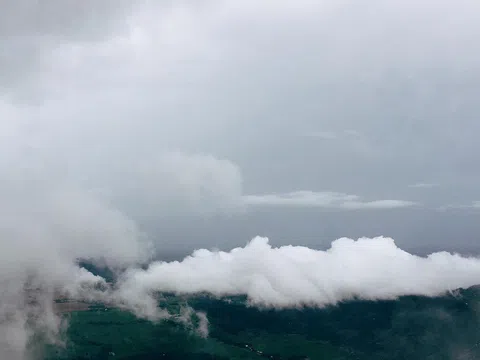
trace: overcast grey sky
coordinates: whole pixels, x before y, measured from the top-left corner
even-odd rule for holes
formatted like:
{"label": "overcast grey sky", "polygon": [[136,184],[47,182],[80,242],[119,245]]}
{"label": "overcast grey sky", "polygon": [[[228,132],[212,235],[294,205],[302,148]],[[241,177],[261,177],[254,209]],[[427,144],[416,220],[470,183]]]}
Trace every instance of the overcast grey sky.
{"label": "overcast grey sky", "polygon": [[[136,222],[162,249],[218,246],[224,248],[244,243],[256,234],[271,236],[271,242],[325,246],[337,236],[389,235],[406,247],[462,248],[476,245],[480,228],[477,211],[480,198],[479,141],[480,49],[478,15],[480,6],[476,0],[442,1],[324,1],[320,0],[218,1],[144,1],[2,0],[0,16],[0,171],[4,197],[10,199],[0,209],[8,214],[14,204],[23,203],[42,212],[49,194],[66,188],[91,194]],[[63,210],[75,217],[75,203]]]}

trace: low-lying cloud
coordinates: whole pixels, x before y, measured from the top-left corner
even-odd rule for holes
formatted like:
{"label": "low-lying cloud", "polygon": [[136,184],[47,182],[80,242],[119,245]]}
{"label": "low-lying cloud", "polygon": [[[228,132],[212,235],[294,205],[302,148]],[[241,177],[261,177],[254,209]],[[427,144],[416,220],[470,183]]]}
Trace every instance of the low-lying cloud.
{"label": "low-lying cloud", "polygon": [[[113,156],[108,170],[102,169],[100,157],[94,158],[80,170],[74,166],[82,164],[72,155],[69,162],[63,162],[62,155],[45,157],[45,147],[34,154],[28,153],[28,137],[20,128],[1,123],[11,130],[10,143],[2,143],[4,157],[0,158],[0,284],[0,359],[21,360],[32,358],[32,336],[36,334],[48,342],[58,342],[64,323],[54,310],[53,300],[61,295],[81,300],[97,300],[124,306],[121,298],[112,292],[105,280],[79,267],[78,260],[88,259],[116,271],[146,263],[151,260],[155,238],[150,234],[144,233],[135,220],[145,215],[178,217],[194,214],[199,216],[232,212],[240,205],[241,178],[238,168],[229,161],[218,159],[211,155],[165,152],[135,161],[116,162]],[[156,318],[168,316],[164,313],[156,312]],[[129,303],[129,308],[139,307]]]}
{"label": "low-lying cloud", "polygon": [[357,298],[370,300],[381,299],[392,299],[404,295],[438,296],[457,289],[470,287],[480,283],[480,259],[463,257],[459,255],[445,252],[434,253],[424,257],[413,255],[397,247],[393,239],[384,237],[352,239],[342,238],[333,242],[328,250],[322,251],[300,246],[284,246],[276,248],[270,245],[267,238],[256,237],[243,248],[236,248],[226,252],[201,249],[179,262],[154,262],[145,270],[129,270],[119,285],[123,293],[137,299],[148,297],[154,291],[173,292],[179,294],[193,294],[206,292],[219,297],[231,295],[246,295],[253,305],[279,308],[309,306],[323,306]]}

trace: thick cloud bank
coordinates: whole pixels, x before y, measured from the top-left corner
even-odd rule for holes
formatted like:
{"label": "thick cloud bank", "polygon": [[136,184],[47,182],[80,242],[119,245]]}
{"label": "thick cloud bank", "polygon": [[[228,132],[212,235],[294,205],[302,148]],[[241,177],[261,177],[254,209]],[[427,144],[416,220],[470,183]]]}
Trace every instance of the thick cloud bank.
{"label": "thick cloud bank", "polygon": [[[271,247],[267,238],[256,237],[244,247],[225,252],[200,249],[181,261],[151,263],[145,271],[134,264],[147,259],[149,246],[122,215],[97,202],[85,198],[84,202],[75,201],[78,207],[74,218],[64,217],[73,211],[62,212],[62,201],[75,200],[76,195],[63,192],[59,197],[52,196],[50,203],[51,211],[45,213],[40,223],[49,227],[32,227],[14,241],[8,251],[1,253],[0,340],[0,355],[11,360],[32,358],[32,335],[50,342],[58,342],[64,325],[59,315],[54,312],[53,300],[61,295],[80,300],[100,301],[129,310],[140,316],[156,320],[174,316],[158,306],[158,292],[165,292],[191,295],[206,293],[219,297],[234,295],[246,295],[253,306],[284,308],[308,306],[320,307],[356,298],[371,300],[380,299],[392,299],[404,295],[436,296],[461,288],[466,288],[480,283],[480,259],[443,252],[434,253],[426,257],[420,257],[404,251],[396,246],[393,239],[385,237],[352,239],[342,238],[334,241],[329,249],[324,251],[298,246]],[[97,257],[110,267],[120,269],[127,266],[127,270],[119,273],[120,279],[112,285],[75,264],[76,257]],[[197,330],[203,337],[208,335],[208,321],[205,314],[196,314],[188,307],[176,319],[188,325],[193,315],[201,321]],[[92,239],[89,247],[81,246],[75,240],[73,229],[87,239]],[[20,207],[16,216],[25,221],[32,219],[27,216],[40,213],[33,207],[30,214]],[[95,226],[95,218],[107,220],[123,226]],[[113,253],[107,250],[106,245],[118,242],[121,246]],[[85,233],[82,221],[88,221],[91,225],[89,232]],[[40,241],[21,242],[27,238],[33,239],[35,234]],[[105,242],[95,243],[96,238],[103,238]],[[62,242],[66,237],[70,242]]]}
{"label": "thick cloud bank", "polygon": [[333,242],[329,250],[323,251],[297,246],[272,247],[266,238],[256,237],[243,248],[236,248],[228,252],[216,252],[203,249],[197,251],[180,262],[156,262],[151,264],[147,270],[133,270],[129,272],[121,286],[123,292],[131,294],[150,294],[153,290],[189,294],[205,292],[218,296],[245,294],[254,305],[277,307],[322,306],[354,298],[369,299],[390,299],[404,295],[414,295],[437,296],[456,289],[469,287],[480,283],[480,259],[463,257],[445,252],[434,253],[425,258],[413,255],[398,248],[393,239],[385,237],[353,239],[342,238]]}

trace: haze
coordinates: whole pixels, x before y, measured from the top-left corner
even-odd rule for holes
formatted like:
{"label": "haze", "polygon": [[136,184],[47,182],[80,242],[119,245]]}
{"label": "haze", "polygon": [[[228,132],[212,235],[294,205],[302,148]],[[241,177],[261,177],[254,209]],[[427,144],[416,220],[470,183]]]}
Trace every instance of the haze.
{"label": "haze", "polygon": [[475,40],[477,3],[473,1],[399,2],[360,4],[350,1],[335,2],[302,0],[294,3],[288,1],[231,3],[211,1],[200,4],[189,2],[82,1],[50,1],[33,5],[26,1],[3,1],[0,23],[2,54],[0,58],[2,176],[5,181],[28,177],[33,182],[73,184],[85,191],[98,191],[166,248],[209,246],[231,247],[261,233],[280,243],[329,244],[336,236],[390,235],[403,245],[467,246],[476,240],[478,187],[477,152],[479,71],[480,49]]}
{"label": "haze", "polygon": [[[8,185],[28,178],[30,190],[39,183],[54,189],[60,184],[101,196],[138,225],[164,252],[214,246],[225,248],[244,243],[257,234],[268,235],[275,244],[293,243],[324,247],[339,236],[388,235],[405,247],[470,248],[475,242],[480,225],[477,220],[478,180],[478,105],[480,50],[476,37],[480,29],[475,15],[480,9],[476,1],[397,1],[383,2],[325,1],[207,2],[54,1],[36,2],[3,0],[0,18],[0,90],[1,168],[5,194],[11,192]],[[24,193],[18,201],[31,201]]]}

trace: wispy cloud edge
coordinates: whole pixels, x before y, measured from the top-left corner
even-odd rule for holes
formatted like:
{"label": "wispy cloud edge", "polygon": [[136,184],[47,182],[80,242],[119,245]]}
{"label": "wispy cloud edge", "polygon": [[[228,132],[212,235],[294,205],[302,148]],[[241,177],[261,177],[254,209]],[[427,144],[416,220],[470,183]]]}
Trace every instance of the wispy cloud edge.
{"label": "wispy cloud edge", "polygon": [[284,193],[279,193],[252,195],[243,196],[244,204],[252,206],[264,206],[287,207],[311,207],[337,209],[350,210],[394,209],[399,208],[411,207],[419,204],[413,201],[393,199],[384,199],[368,201],[362,200],[361,196],[337,192],[326,191],[318,192],[307,190],[296,191]]}

